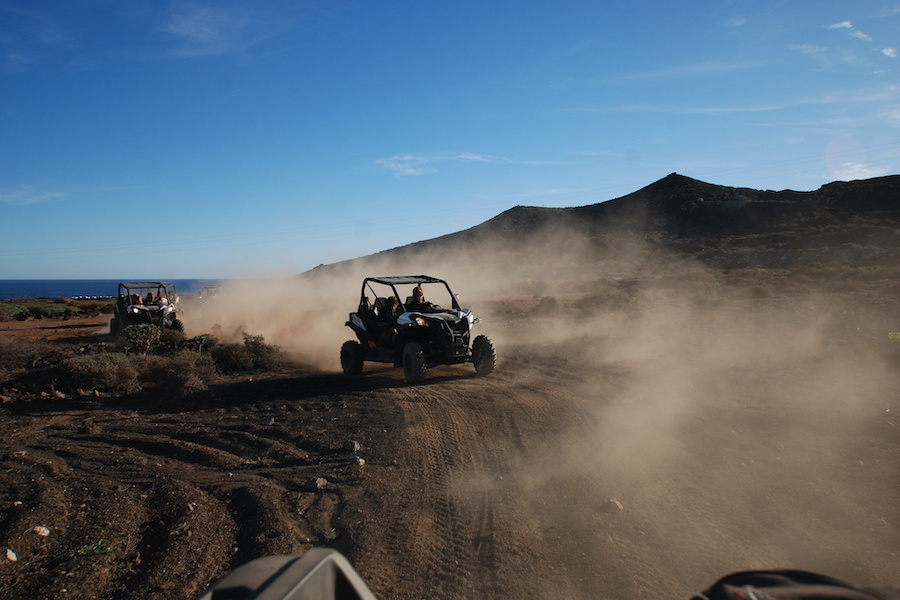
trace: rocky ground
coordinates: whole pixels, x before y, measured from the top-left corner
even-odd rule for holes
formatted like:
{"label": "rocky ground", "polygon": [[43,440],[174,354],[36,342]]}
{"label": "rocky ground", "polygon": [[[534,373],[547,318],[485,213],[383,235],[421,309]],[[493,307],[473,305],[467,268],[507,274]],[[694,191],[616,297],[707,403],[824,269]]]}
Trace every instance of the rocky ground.
{"label": "rocky ground", "polygon": [[[611,294],[599,289],[552,299],[535,298],[488,305],[483,330],[496,340],[500,362],[493,375],[478,379],[470,365],[431,369],[423,385],[407,386],[399,370],[370,364],[355,378],[298,366],[276,375],[228,381],[188,400],[84,397],[5,402],[0,412],[0,598],[194,598],[225,572],[262,555],[301,553],[318,545],[342,551],[379,598],[686,598],[729,571],[784,567],[815,570],[859,584],[896,582],[900,560],[900,356],[887,334],[899,330],[896,285],[888,281],[810,288],[734,281],[707,273],[688,293],[657,277],[654,287],[631,280]],[[103,340],[106,317],[0,323],[0,335],[76,346]]]}

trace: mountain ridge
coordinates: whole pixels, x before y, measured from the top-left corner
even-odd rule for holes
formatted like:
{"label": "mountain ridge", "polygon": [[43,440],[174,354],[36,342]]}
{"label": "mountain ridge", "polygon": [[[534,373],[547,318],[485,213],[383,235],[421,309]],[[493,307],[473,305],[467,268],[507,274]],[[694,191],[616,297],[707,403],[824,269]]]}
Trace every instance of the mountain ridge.
{"label": "mountain ridge", "polygon": [[[896,260],[900,254],[900,174],[853,181],[835,181],[808,192],[789,190],[774,191],[712,184],[672,172],[665,177],[625,196],[583,206],[562,208],[527,206],[514,206],[471,228],[329,265],[321,265],[313,270],[392,258],[407,259],[418,254],[445,253],[490,240],[501,247],[523,249],[547,243],[555,235],[595,240],[602,246],[603,240],[629,236],[707,261],[716,255],[715,266],[726,266],[734,262],[722,257],[750,250],[770,250],[782,252],[780,257],[759,257],[762,266],[795,261],[783,253],[788,250],[842,248],[846,260],[851,255],[871,261],[873,254]],[[739,257],[741,263],[750,264],[753,257]],[[882,250],[887,252],[863,252],[865,248]]]}

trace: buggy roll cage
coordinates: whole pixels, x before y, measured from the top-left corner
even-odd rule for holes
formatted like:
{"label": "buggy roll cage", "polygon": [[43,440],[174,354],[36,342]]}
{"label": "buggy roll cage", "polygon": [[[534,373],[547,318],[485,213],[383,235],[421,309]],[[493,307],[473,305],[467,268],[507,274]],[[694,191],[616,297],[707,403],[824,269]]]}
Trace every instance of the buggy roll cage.
{"label": "buggy roll cage", "polygon": [[360,304],[368,303],[368,299],[366,295],[366,288],[368,288],[374,298],[378,298],[378,294],[371,286],[370,282],[381,284],[390,287],[394,295],[404,307],[404,311],[406,311],[405,302],[397,291],[396,286],[401,285],[443,284],[451,299],[453,310],[461,310],[458,300],[445,280],[425,275],[414,275],[410,276],[368,277],[363,280],[360,298]]}

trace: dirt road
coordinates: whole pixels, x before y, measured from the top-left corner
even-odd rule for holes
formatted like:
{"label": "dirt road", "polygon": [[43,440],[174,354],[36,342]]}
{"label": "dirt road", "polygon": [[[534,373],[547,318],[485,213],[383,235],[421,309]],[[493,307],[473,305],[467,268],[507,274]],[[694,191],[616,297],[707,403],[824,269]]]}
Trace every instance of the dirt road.
{"label": "dirt road", "polygon": [[0,598],[192,598],[229,569],[262,555],[302,552],[314,546],[330,546],[344,552],[379,598],[686,598],[730,570],[790,567],[823,572],[858,584],[896,581],[900,572],[900,436],[896,389],[900,389],[896,355],[879,341],[897,305],[839,305],[822,299],[789,303],[745,301],[694,308],[669,305],[580,316],[562,313],[537,321],[491,320],[501,362],[497,372],[477,379],[469,366],[432,369],[423,385],[406,386],[398,370],[368,365],[360,378],[297,370],[278,377],[225,384],[194,400],[140,405],[131,400],[72,399],[4,406],[0,432],[0,541],[8,557],[0,562]]}

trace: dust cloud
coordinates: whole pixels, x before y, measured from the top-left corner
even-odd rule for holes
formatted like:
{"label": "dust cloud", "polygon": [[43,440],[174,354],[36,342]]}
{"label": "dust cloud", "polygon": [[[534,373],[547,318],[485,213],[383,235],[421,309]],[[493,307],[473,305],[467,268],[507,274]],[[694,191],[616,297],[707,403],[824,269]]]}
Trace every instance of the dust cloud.
{"label": "dust cloud", "polygon": [[[757,268],[726,272],[665,252],[658,243],[623,234],[596,239],[552,228],[513,243],[476,239],[463,246],[402,249],[322,268],[300,276],[232,282],[219,298],[194,305],[185,318],[189,336],[212,331],[224,341],[239,339],[241,332],[263,336],[300,362],[327,371],[339,371],[339,346],[353,335],[344,323],[357,304],[364,276],[429,274],[447,280],[464,305],[484,320],[480,327],[496,344],[500,369],[513,362],[524,389],[532,378],[553,376],[550,386],[530,387],[522,394],[553,394],[566,399],[575,417],[565,436],[534,440],[511,477],[537,506],[558,506],[557,520],[572,534],[568,540],[600,562],[632,564],[629,572],[652,567],[658,577],[695,578],[698,587],[730,571],[755,568],[802,568],[855,580],[860,572],[894,577],[900,547],[895,425],[897,368],[886,360],[882,340],[899,325],[889,320],[895,305],[878,302],[879,292],[827,287],[790,273]],[[575,505],[558,499],[560,479],[577,483],[583,491]],[[623,508],[617,521],[601,510],[614,497]]]}
{"label": "dust cloud", "polygon": [[[859,581],[860,573],[882,573],[881,583],[896,579],[900,514],[896,485],[898,438],[893,413],[900,378],[887,345],[887,332],[896,327],[896,303],[880,301],[878,287],[863,290],[789,283],[793,274],[748,268],[745,273],[722,272],[636,244],[632,263],[624,255],[610,262],[578,251],[556,294],[549,285],[495,340],[499,347],[519,346],[521,356],[565,361],[572,376],[558,378],[555,394],[569,399],[576,421],[565,438],[545,440],[541,451],[522,458],[518,479],[538,505],[559,507],[558,521],[595,553],[601,538],[617,534],[614,556],[599,556],[597,561],[635,560],[629,572],[651,566],[658,575],[683,581],[686,573],[697,573],[698,586],[731,571],[756,568],[801,568]],[[587,510],[559,500],[560,479],[583,486]],[[613,497],[623,508],[622,529],[611,534],[603,508]]]}
{"label": "dust cloud", "polygon": [[370,257],[319,268],[301,275],[268,276],[252,279],[226,281],[219,296],[204,299],[186,298],[183,316],[187,337],[212,333],[220,342],[241,342],[243,334],[263,336],[267,343],[278,346],[293,359],[307,366],[327,371],[340,371],[339,352],[342,342],[354,338],[354,334],[345,324],[350,313],[357,310],[363,278],[374,276],[415,275],[425,274],[446,280],[464,308],[472,308],[476,316],[484,317],[489,303],[505,302],[510,295],[532,297],[548,276],[554,278],[555,260],[539,266],[531,261],[523,261],[520,250],[502,247],[491,248],[487,242],[475,246],[424,251],[383,252]]}

